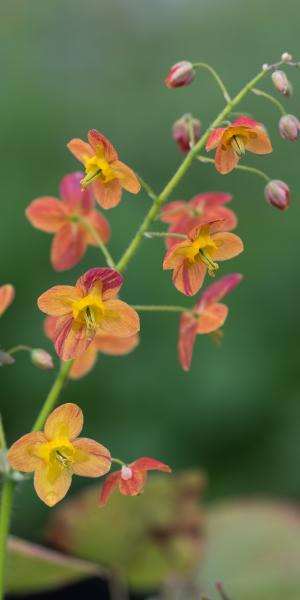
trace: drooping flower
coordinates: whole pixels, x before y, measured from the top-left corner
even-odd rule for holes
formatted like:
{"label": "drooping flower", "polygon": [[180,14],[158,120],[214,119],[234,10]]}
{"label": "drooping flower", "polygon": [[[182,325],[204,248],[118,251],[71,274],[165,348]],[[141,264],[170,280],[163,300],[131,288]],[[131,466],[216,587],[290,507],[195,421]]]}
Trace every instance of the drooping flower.
{"label": "drooping flower", "polygon": [[206,144],[207,152],[217,147],[215,158],[215,168],[222,174],[226,174],[233,170],[240,159],[245,153],[246,150],[260,155],[272,152],[272,148],[270,140],[266,131],[262,124],[247,117],[242,116],[235,120],[232,124],[225,128],[215,128],[210,135]]}
{"label": "drooping flower", "polygon": [[58,317],[55,330],[54,345],[58,355],[64,360],[75,359],[85,352],[99,330],[111,335],[123,338],[129,337],[139,332],[139,317],[135,310],[116,297],[123,283],[123,276],[113,269],[105,268],[93,268],[79,278],[75,286],[60,285],[52,287],[38,298],[38,305],[41,311],[51,316]]}
{"label": "drooping flower", "polygon": [[185,86],[190,84],[194,80],[196,73],[192,63],[188,61],[180,61],[172,66],[165,80],[167,87],[172,88],[176,88]]}
{"label": "drooping flower", "polygon": [[89,222],[104,243],[108,241],[110,234],[110,226],[104,216],[94,209],[94,198],[91,190],[82,191],[81,182],[83,175],[80,171],[64,176],[60,185],[60,200],[54,197],[47,196],[36,199],[26,208],[26,215],[31,224],[38,229],[46,232],[55,234],[51,249],[51,263],[58,272],[71,268],[79,262],[85,253],[88,245],[97,245],[97,243],[85,224],[81,222],[82,218]]}
{"label": "drooping flower", "polygon": [[77,405],[70,403],[66,403],[55,409],[48,417],[43,431],[29,433],[23,436],[12,445],[7,455],[10,466],[17,471],[26,472],[34,472],[34,486],[37,494],[41,500],[51,507],[58,503],[67,493],[70,487],[73,474],[92,478],[101,476],[108,472],[111,466],[111,459],[110,452],[102,445],[91,439],[78,437],[83,427],[83,413]]}
{"label": "drooping flower", "polygon": [[295,141],[298,139],[300,128],[300,123],[297,117],[291,114],[286,114],[281,117],[279,123],[279,131],[283,139],[286,139],[291,141]]}
{"label": "drooping flower", "polygon": [[[69,377],[72,379],[78,379],[86,375],[94,366],[96,362],[98,353],[116,356],[126,355],[135,349],[139,342],[139,337],[137,333],[129,337],[123,338],[113,335],[111,335],[101,330],[98,330],[93,340],[86,351],[75,360],[69,373]],[[54,341],[57,321],[57,317],[48,316],[45,320],[44,325],[44,329],[47,336],[52,341]]]}
{"label": "drooping flower", "polygon": [[285,211],[289,207],[290,203],[290,190],[287,184],[280,180],[272,180],[267,183],[264,191],[265,197],[268,203],[282,211]]}
{"label": "drooping flower", "polygon": [[9,284],[5,284],[5,285],[0,286],[0,317],[2,316],[7,309],[12,303],[15,297],[15,290],[13,285]]}
{"label": "drooping flower", "polygon": [[85,189],[92,184],[96,199],[100,205],[105,209],[109,209],[115,206],[120,202],[122,194],[122,188],[132,193],[136,194],[140,191],[141,185],[135,173],[126,165],[122,162],[118,160],[118,154],[113,146],[106,137],[95,129],[89,131],[87,135],[89,144],[77,138],[71,140],[67,145],[69,149],[77,159],[84,164],[86,175],[81,181],[82,188]]}
{"label": "drooping flower", "polygon": [[100,507],[103,507],[114,490],[118,486],[121,493],[127,496],[134,496],[139,495],[142,491],[147,479],[147,472],[150,470],[157,470],[165,472],[171,472],[171,468],[167,465],[154,459],[143,457],[127,465],[122,466],[121,470],[110,474],[104,482],[101,493],[100,502]]}
{"label": "drooping flower", "polygon": [[216,270],[220,267],[216,261],[222,261],[235,257],[243,251],[243,244],[241,240],[237,235],[223,230],[223,225],[222,221],[215,221],[198,226],[193,229],[188,235],[187,239],[171,247],[166,254],[163,264],[163,270],[173,269],[173,282],[175,286],[179,291],[188,296],[192,296],[196,294],[202,286],[207,271],[210,276],[214,276]]}
{"label": "drooping flower", "polygon": [[276,70],[272,73],[271,78],[273,83],[275,87],[281,94],[285,96],[288,94],[289,86],[289,81],[285,72],[281,70]]}
{"label": "drooping flower", "polygon": [[201,122],[190,114],[186,114],[179,119],[175,122],[172,128],[172,136],[179,148],[182,153],[188,153],[193,145],[200,139],[201,135]]}
{"label": "drooping flower", "polygon": [[179,362],[184,371],[189,371],[191,362],[193,350],[197,334],[209,334],[218,330],[224,323],[228,314],[228,307],[219,301],[236,287],[242,278],[242,274],[233,273],[224,277],[211,285],[201,295],[193,310],[198,316],[194,315],[190,312],[182,313],[180,320],[178,347]]}
{"label": "drooping flower", "polygon": [[[174,201],[167,204],[162,208],[160,215],[163,222],[169,223],[169,232],[172,233],[188,234],[194,228],[209,221],[222,220],[224,230],[228,231],[236,227],[237,223],[237,218],[234,212],[223,205],[231,201],[232,197],[230,194],[219,192],[209,192],[195,195],[189,202],[181,201]],[[168,249],[180,241],[180,238],[172,237],[166,237],[166,245]]]}

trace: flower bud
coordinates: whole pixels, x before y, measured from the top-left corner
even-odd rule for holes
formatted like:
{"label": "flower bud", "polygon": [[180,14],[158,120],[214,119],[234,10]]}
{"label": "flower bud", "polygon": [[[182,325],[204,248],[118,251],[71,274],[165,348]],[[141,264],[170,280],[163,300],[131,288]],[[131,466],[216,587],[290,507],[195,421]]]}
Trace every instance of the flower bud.
{"label": "flower bud", "polygon": [[192,146],[194,144],[200,139],[201,133],[201,123],[198,119],[191,117],[193,116],[188,114],[183,116],[174,123],[172,130],[172,136],[182,153],[188,153]]}
{"label": "flower bud", "polygon": [[5,352],[0,350],[0,366],[9,365],[14,364],[15,360],[11,355]]}
{"label": "flower bud", "polygon": [[279,131],[282,137],[287,140],[296,141],[299,135],[300,125],[299,121],[296,116],[288,114],[281,117],[279,124]]}
{"label": "flower bud", "polygon": [[284,52],[281,56],[281,60],[286,63],[290,62],[291,60],[292,62],[292,58],[293,58],[291,54],[287,52]]}
{"label": "flower bud", "polygon": [[289,206],[290,202],[290,192],[289,188],[285,182],[278,180],[271,180],[266,186],[264,191],[267,202],[282,211],[286,210]]}
{"label": "flower bud", "polygon": [[287,77],[284,71],[278,70],[277,70],[273,72],[271,77],[274,85],[277,90],[283,95],[288,95],[289,87],[289,82]]}
{"label": "flower bud", "polygon": [[190,84],[193,80],[195,76],[195,71],[191,62],[187,61],[181,61],[172,66],[165,80],[167,87],[171,88],[175,88],[185,86]]}
{"label": "flower bud", "polygon": [[31,350],[30,355],[31,360],[34,365],[39,368],[44,369],[50,369],[54,367],[53,362],[52,356],[49,353],[42,349],[38,348]]}

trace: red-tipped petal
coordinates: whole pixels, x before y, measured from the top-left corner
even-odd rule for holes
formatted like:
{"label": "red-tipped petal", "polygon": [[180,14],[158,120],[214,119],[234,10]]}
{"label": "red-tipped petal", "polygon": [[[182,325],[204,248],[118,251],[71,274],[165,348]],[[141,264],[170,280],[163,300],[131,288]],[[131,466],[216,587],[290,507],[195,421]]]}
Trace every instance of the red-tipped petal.
{"label": "red-tipped petal", "polygon": [[15,297],[15,291],[14,287],[10,284],[6,284],[2,286],[0,286],[0,316],[2,316],[7,309],[12,303]]}
{"label": "red-tipped petal", "polygon": [[140,470],[144,471],[155,470],[166,472],[171,472],[171,468],[166,464],[162,462],[152,458],[146,457],[141,457],[128,465],[129,468]]}
{"label": "red-tipped petal", "polygon": [[100,499],[99,504],[100,507],[103,507],[114,490],[117,486],[119,482],[120,478],[120,472],[115,472],[108,475],[108,476],[105,480],[102,486]]}
{"label": "red-tipped petal", "polygon": [[96,129],[93,129],[88,132],[88,139],[89,143],[92,147],[96,154],[98,151],[101,155],[102,148],[104,151],[104,156],[108,162],[113,162],[118,160],[118,155],[114,147],[108,139]]}
{"label": "red-tipped petal", "polygon": [[76,265],[81,259],[86,251],[87,243],[87,237],[85,229],[83,226],[76,223],[69,222],[62,226],[54,238],[51,249],[51,262],[53,266],[57,271],[61,271],[69,269]]}
{"label": "red-tipped petal", "polygon": [[60,184],[60,195],[63,200],[68,212],[72,212],[82,214],[88,214],[92,210],[94,203],[91,187],[83,191],[81,183],[80,183],[84,176],[83,172],[74,172],[63,177]]}
{"label": "red-tipped petal", "polygon": [[68,148],[71,152],[78,160],[84,164],[94,155],[94,152],[90,145],[87,143],[78,138],[75,138],[71,140],[70,141],[67,145]]}
{"label": "red-tipped petal", "polygon": [[104,209],[110,209],[118,205],[121,199],[122,195],[122,187],[120,182],[117,178],[112,180],[107,183],[103,183],[98,179],[94,181],[93,186],[95,197],[99,205]]}
{"label": "red-tipped petal", "polygon": [[115,270],[110,268],[92,268],[81,276],[76,283],[76,288],[80,290],[82,294],[89,294],[94,289],[100,289],[103,300],[107,300],[117,295],[123,283],[123,276]]}
{"label": "red-tipped petal", "polygon": [[197,321],[191,314],[187,313],[183,313],[180,318],[179,331],[178,348],[178,352],[179,362],[183,370],[188,371],[190,368],[192,358],[193,350],[196,338],[197,330]]}
{"label": "red-tipped petal", "polygon": [[32,225],[36,228],[48,233],[54,233],[59,230],[66,220],[66,213],[63,204],[55,198],[46,196],[34,200],[27,208],[25,212],[26,216]]}
{"label": "red-tipped petal", "polygon": [[176,288],[179,291],[188,296],[192,296],[196,294],[200,289],[202,287],[206,272],[206,266],[202,262],[198,262],[191,264],[185,259],[182,264],[174,270],[173,277],[173,282]]}
{"label": "red-tipped petal", "polygon": [[209,151],[217,147],[221,140],[224,132],[226,128],[215,128],[211,133],[209,136],[205,147],[206,151]]}
{"label": "red-tipped petal", "polygon": [[244,277],[240,274],[236,273],[232,273],[223,277],[218,281],[212,284],[204,291],[195,307],[196,310],[207,307],[214,303],[219,302],[222,298],[233,290]]}

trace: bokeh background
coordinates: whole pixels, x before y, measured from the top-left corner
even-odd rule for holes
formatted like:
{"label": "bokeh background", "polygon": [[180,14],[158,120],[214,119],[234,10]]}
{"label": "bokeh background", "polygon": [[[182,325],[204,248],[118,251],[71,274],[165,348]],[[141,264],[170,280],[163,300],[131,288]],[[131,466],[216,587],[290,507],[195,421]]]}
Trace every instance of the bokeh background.
{"label": "bokeh background", "polygon": [[[180,163],[182,157],[169,135],[173,121],[191,110],[206,126],[222,106],[222,96],[207,72],[200,72],[193,85],[185,89],[169,91],[162,82],[170,66],[179,60],[208,61],[217,68],[233,93],[257,72],[262,63],[276,61],[284,50],[299,56],[299,30],[300,6],[293,0],[285,0],[284,7],[270,0],[61,0],[3,0],[1,8],[0,31],[1,81],[0,106],[1,124],[1,212],[0,231],[1,283],[13,282],[17,293],[15,302],[1,321],[1,345],[4,350],[20,342],[53,350],[43,334],[43,317],[36,307],[36,297],[53,284],[72,284],[87,268],[104,265],[97,249],[91,249],[79,266],[65,273],[55,273],[48,262],[51,237],[32,228],[23,215],[28,202],[41,195],[56,195],[61,176],[78,168],[78,164],[65,147],[71,137],[84,137],[88,128],[98,128],[114,142],[122,158],[159,191]],[[222,273],[241,271],[246,278],[228,300],[230,311],[221,348],[215,348],[208,337],[198,337],[191,373],[181,372],[177,359],[178,316],[143,314],[141,344],[133,354],[124,358],[99,357],[97,366],[89,376],[66,387],[62,400],[78,403],[86,414],[85,434],[98,439],[129,462],[140,455],[156,456],[176,469],[200,465],[208,474],[207,500],[238,496],[270,495],[300,501],[299,294],[299,145],[281,140],[277,129],[279,113],[263,99],[251,95],[241,107],[266,124],[272,139],[275,153],[263,158],[247,156],[247,164],[258,166],[276,178],[288,181],[292,191],[291,209],[283,214],[265,203],[262,180],[243,172],[221,177],[211,165],[194,164],[171,199],[188,199],[199,192],[213,190],[233,192],[233,208],[239,216],[238,232],[245,241],[245,253],[222,267]],[[1,410],[10,442],[29,430],[55,375],[34,369],[26,354],[18,354],[16,366],[1,369]],[[162,272],[163,242],[157,239],[145,242],[128,268],[122,295],[128,302],[146,304],[192,303],[173,288],[170,273]],[[137,197],[125,194],[121,205],[107,214],[113,229],[111,252],[119,258],[150,204],[143,192]],[[48,511],[33,493],[31,481],[20,490],[15,503],[14,533],[38,540]],[[295,88],[294,98],[287,101],[289,112],[299,114],[300,72],[289,72]],[[86,482],[74,481],[72,491]],[[265,82],[264,89],[272,90],[270,81]]]}

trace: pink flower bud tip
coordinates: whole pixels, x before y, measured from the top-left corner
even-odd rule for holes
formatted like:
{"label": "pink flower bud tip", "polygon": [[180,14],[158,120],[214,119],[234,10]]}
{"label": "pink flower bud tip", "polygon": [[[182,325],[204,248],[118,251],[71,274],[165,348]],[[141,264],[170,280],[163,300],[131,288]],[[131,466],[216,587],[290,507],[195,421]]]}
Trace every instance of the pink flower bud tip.
{"label": "pink flower bud tip", "polygon": [[192,146],[194,144],[200,139],[201,133],[201,123],[198,119],[191,117],[193,116],[188,114],[184,115],[174,123],[172,130],[172,135],[179,148],[182,153],[188,153]]}
{"label": "pink flower bud tip", "polygon": [[125,465],[123,465],[121,471],[121,478],[125,481],[127,481],[132,478],[132,469],[129,467]]}
{"label": "pink flower bud tip", "polygon": [[181,61],[172,66],[165,80],[167,87],[172,88],[182,87],[190,84],[193,80],[195,76],[195,71],[191,62],[187,61]]}
{"label": "pink flower bud tip", "polygon": [[300,127],[299,121],[296,116],[289,114],[282,116],[279,122],[279,130],[282,137],[287,140],[296,141],[298,138]]}
{"label": "pink flower bud tip", "polygon": [[275,70],[272,74],[272,80],[275,87],[282,95],[288,95],[289,93],[290,85],[287,77],[284,71],[279,70]]}
{"label": "pink flower bud tip", "polygon": [[286,210],[289,206],[290,202],[290,192],[289,188],[285,182],[278,180],[271,180],[266,186],[264,191],[267,202],[282,211]]}
{"label": "pink flower bud tip", "polygon": [[31,352],[31,360],[34,365],[39,368],[44,369],[50,369],[54,367],[53,363],[53,359],[49,353],[42,349],[36,348],[38,349],[33,349]]}

